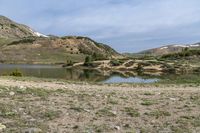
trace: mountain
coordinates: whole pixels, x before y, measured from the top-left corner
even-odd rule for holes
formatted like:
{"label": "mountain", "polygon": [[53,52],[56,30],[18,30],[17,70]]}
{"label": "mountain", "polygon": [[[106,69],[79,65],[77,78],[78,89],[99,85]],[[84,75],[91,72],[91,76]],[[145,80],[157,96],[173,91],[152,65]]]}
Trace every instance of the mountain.
{"label": "mountain", "polygon": [[77,62],[84,61],[85,57],[89,55],[91,56],[95,55],[96,58],[101,59],[119,58],[121,55],[113,49],[107,45],[97,42],[87,37],[75,36],[71,36],[59,37],[51,35],[47,36],[35,31],[31,28],[25,25],[17,23],[3,16],[0,16],[0,62],[7,63],[39,63],[43,64],[56,63]]}
{"label": "mountain", "polygon": [[200,43],[197,43],[193,44],[188,44],[182,45],[178,44],[172,45],[163,46],[158,48],[151,49],[140,52],[140,54],[146,54],[157,55],[161,55],[175,53],[180,52],[187,48],[188,49],[199,49],[200,47]]}

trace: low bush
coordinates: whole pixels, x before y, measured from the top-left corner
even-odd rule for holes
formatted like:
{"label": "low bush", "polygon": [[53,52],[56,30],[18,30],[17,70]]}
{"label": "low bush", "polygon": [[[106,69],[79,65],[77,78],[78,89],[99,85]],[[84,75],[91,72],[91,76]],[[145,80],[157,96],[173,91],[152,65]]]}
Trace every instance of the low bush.
{"label": "low bush", "polygon": [[27,43],[32,43],[37,39],[33,38],[29,37],[31,38],[24,38],[20,40],[11,42],[11,43],[7,45],[10,45],[22,44]]}
{"label": "low bush", "polygon": [[108,58],[106,57],[102,54],[93,53],[92,56],[92,60],[95,61],[102,60],[106,60]]}
{"label": "low bush", "polygon": [[142,64],[138,64],[137,69],[136,67],[136,71],[139,73],[141,73],[145,70],[144,69]]}
{"label": "low bush", "polygon": [[119,66],[123,64],[125,62],[118,60],[111,60],[110,62],[112,66]]}
{"label": "low bush", "polygon": [[23,76],[22,72],[20,72],[17,68],[16,70],[10,73],[9,76],[22,77]]}
{"label": "low bush", "polygon": [[92,60],[91,56],[86,56],[84,63],[84,66],[88,66],[86,67],[92,66]]}
{"label": "low bush", "polygon": [[73,66],[74,64],[74,62],[70,60],[67,60],[67,63],[62,66],[64,67]]}

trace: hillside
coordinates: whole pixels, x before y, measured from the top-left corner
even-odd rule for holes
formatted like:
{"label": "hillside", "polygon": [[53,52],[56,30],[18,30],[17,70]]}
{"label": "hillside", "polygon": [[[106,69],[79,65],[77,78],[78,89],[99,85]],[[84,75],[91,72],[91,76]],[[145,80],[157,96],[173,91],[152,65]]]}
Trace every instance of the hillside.
{"label": "hillside", "polygon": [[32,29],[29,27],[25,25],[19,24],[13,21],[6,17],[0,15],[0,38],[20,38],[24,37],[33,36],[40,37],[40,36],[44,37],[48,37],[38,32],[36,32]]}
{"label": "hillside", "polygon": [[197,43],[193,44],[188,44],[182,45],[178,44],[174,45],[169,45],[157,48],[147,50],[140,52],[140,54],[144,54],[159,55],[163,55],[167,54],[180,52],[187,48],[188,49],[193,49],[200,48],[200,43]]}
{"label": "hillside", "polygon": [[174,53],[166,54],[160,57],[163,59],[167,59],[174,60],[180,59],[184,60],[182,59],[193,61],[196,59],[199,59],[200,55],[200,49],[185,49],[187,50],[182,50],[184,51]]}
{"label": "hillside", "polygon": [[89,55],[91,56],[94,54],[100,59],[105,59],[116,58],[122,56],[107,45],[95,42],[95,41],[87,37],[73,36],[58,37],[54,36],[47,36],[35,31],[29,27],[21,24],[16,23],[9,19],[3,16],[0,16],[0,29],[1,27],[0,34],[0,62],[5,63],[28,63],[33,64],[31,63],[52,64],[58,63],[75,62],[79,62],[84,61],[85,57]]}

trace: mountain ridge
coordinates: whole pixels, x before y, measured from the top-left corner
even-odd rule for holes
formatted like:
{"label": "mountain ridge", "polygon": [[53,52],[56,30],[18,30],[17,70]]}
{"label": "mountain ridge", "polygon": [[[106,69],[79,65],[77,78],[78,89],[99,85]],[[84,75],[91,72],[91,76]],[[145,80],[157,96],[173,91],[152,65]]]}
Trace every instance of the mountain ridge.
{"label": "mountain ridge", "polygon": [[167,45],[156,48],[149,49],[139,52],[139,54],[144,54],[157,55],[161,55],[175,53],[180,52],[185,49],[189,49],[200,48],[200,42],[192,44],[175,44]]}

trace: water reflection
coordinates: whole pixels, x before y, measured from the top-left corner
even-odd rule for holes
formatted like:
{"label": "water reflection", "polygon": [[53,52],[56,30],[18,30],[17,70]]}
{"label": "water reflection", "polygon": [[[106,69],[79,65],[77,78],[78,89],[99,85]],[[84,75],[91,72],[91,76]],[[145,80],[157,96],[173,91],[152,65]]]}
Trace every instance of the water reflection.
{"label": "water reflection", "polygon": [[0,64],[0,75],[7,75],[13,71],[17,69],[21,71],[22,72],[24,76],[38,77],[42,78],[46,78],[63,79],[77,81],[87,81],[96,82],[115,83],[119,83],[124,82],[133,83],[131,82],[138,83],[150,83],[155,82],[159,79],[154,78],[146,77],[143,78],[136,75],[138,74],[134,72],[125,72],[117,71],[119,72],[101,71],[96,70],[80,69],[69,69],[63,68],[59,66],[45,65],[17,65],[11,64],[13,65],[4,64]]}

